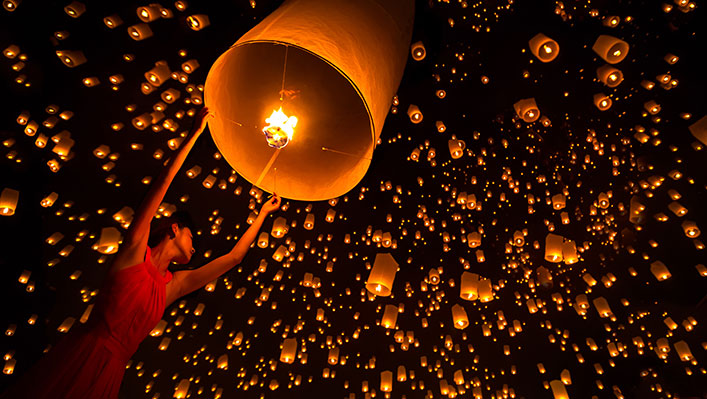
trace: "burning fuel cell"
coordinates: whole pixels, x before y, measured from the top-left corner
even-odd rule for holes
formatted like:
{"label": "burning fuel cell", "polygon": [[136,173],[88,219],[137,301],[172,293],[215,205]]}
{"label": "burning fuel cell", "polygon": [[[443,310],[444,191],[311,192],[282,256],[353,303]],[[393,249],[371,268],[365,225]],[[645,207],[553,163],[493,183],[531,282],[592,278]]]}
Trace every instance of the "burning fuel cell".
{"label": "burning fuel cell", "polygon": [[267,124],[262,130],[262,131],[266,138],[267,144],[271,147],[278,149],[284,148],[292,138],[298,121],[297,117],[285,115],[280,106],[279,110],[273,112],[265,121]]}

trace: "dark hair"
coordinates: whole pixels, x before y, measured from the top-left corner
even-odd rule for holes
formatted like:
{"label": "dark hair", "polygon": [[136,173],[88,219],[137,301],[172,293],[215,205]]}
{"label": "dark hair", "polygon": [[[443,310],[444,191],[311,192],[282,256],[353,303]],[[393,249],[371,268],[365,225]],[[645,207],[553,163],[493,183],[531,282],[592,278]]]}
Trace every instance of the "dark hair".
{"label": "dark hair", "polygon": [[184,211],[177,211],[170,216],[153,220],[148,240],[148,244],[151,248],[156,246],[167,236],[170,238],[174,238],[174,234],[172,231],[172,224],[176,223],[179,228],[189,227],[193,234],[195,234],[195,229],[193,220],[188,212]]}

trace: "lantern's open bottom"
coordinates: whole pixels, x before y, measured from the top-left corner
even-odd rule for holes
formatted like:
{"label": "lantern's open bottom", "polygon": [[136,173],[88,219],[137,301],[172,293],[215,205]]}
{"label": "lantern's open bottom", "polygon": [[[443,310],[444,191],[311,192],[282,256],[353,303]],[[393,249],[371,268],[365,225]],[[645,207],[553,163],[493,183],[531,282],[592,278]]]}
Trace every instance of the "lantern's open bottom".
{"label": "lantern's open bottom", "polygon": [[[210,70],[205,87],[205,103],[215,114],[209,125],[215,144],[227,162],[245,179],[268,192],[276,191],[281,197],[302,200],[324,200],[340,196],[348,192],[360,181],[367,171],[375,144],[373,123],[366,103],[358,89],[342,71],[310,51],[286,43],[258,41],[240,43],[232,47],[220,56]],[[266,118],[281,106],[285,114],[299,118],[293,138],[270,165],[276,149],[268,146],[262,131]]]}

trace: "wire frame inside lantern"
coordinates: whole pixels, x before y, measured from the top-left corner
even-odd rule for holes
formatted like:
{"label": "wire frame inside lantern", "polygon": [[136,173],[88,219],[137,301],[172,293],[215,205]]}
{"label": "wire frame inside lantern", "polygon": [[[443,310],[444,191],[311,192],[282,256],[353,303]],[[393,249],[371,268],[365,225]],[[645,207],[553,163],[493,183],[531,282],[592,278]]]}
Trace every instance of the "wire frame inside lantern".
{"label": "wire frame inside lantern", "polygon": [[[266,191],[277,191],[281,197],[302,200],[325,200],[343,195],[357,185],[370,165],[374,147],[390,107],[390,101],[402,76],[411,34],[414,3],[409,0],[382,1],[378,0],[346,1],[292,0],[286,2],[242,37],[216,60],[208,74],[204,92],[204,102],[216,115],[208,123],[215,143],[225,160],[248,181]],[[295,133],[283,136],[283,125],[266,122],[279,107],[284,115],[279,120],[295,126],[293,116],[297,119]]]}

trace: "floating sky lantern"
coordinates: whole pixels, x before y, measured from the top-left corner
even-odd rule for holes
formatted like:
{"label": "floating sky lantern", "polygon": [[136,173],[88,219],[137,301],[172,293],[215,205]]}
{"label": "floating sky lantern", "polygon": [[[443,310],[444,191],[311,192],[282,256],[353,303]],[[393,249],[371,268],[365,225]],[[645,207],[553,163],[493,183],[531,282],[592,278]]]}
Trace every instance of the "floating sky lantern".
{"label": "floating sky lantern", "polygon": [[534,98],[528,98],[526,99],[522,99],[514,104],[514,108],[518,116],[526,122],[529,123],[534,122],[539,119],[540,113]]}
{"label": "floating sky lantern", "polygon": [[559,53],[559,46],[557,42],[541,33],[537,33],[529,42],[530,49],[533,55],[538,58],[541,62],[546,63],[555,59]]}
{"label": "floating sky lantern", "polygon": [[622,61],[627,55],[629,48],[628,43],[615,37],[608,35],[600,35],[595,42],[592,48],[593,51],[597,54],[605,61],[610,64],[615,64]]}
{"label": "floating sky lantern", "polygon": [[411,45],[411,53],[413,60],[418,61],[420,61],[424,59],[426,55],[426,50],[424,46],[423,42],[419,41]]}
{"label": "floating sky lantern", "polygon": [[0,215],[5,216],[10,216],[14,214],[17,206],[19,195],[19,191],[9,188],[4,188],[0,195]]}
{"label": "floating sky lantern", "polygon": [[[372,0],[353,2],[338,0],[332,1],[296,0],[286,2],[243,36],[214,63],[207,77],[205,88],[205,103],[216,115],[208,122],[215,142],[225,160],[247,180],[267,191],[276,191],[283,197],[304,200],[321,200],[340,196],[355,186],[364,175],[371,161],[373,149],[390,108],[390,103],[402,76],[411,35],[413,2],[409,0],[397,0],[383,4]],[[289,122],[292,116],[299,118],[294,138],[284,135],[277,129],[265,128],[271,136],[265,143],[253,131],[261,131],[272,112],[281,107]]]}
{"label": "floating sky lantern", "polygon": [[396,273],[398,268],[398,264],[390,253],[386,253],[384,254],[377,254],[368,279],[366,283],[366,289],[374,295],[383,296],[389,296],[391,292]]}

